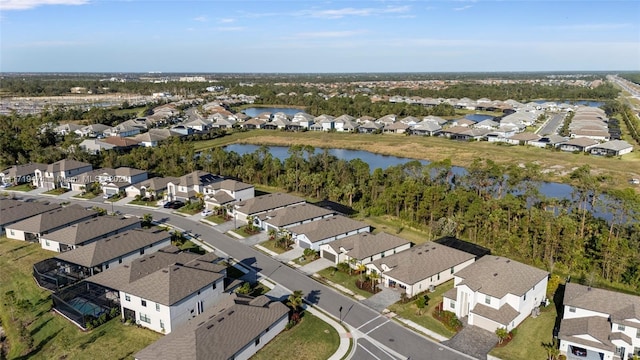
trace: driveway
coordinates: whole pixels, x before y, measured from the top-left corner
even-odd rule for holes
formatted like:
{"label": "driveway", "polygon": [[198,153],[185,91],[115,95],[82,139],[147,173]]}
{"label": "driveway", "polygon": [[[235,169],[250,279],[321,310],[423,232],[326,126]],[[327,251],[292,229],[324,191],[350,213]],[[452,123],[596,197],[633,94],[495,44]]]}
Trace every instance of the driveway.
{"label": "driveway", "polygon": [[380,312],[381,312],[388,307],[393,304],[399,301],[401,297],[401,292],[390,288],[386,288],[381,285],[378,285],[381,291],[377,293],[365,300],[361,301],[364,304]]}
{"label": "driveway", "polygon": [[324,269],[335,265],[334,262],[324,258],[320,258],[316,260],[311,262],[310,263],[299,268],[300,271],[308,275],[310,275],[318,272]]}
{"label": "driveway", "polygon": [[487,359],[487,354],[494,348],[498,341],[496,334],[476,326],[470,325],[465,325],[462,330],[449,340],[442,342],[442,344],[478,359]]}
{"label": "driveway", "polygon": [[288,262],[300,257],[303,255],[304,249],[298,246],[294,245],[293,249],[278,255],[274,258],[282,262]]}

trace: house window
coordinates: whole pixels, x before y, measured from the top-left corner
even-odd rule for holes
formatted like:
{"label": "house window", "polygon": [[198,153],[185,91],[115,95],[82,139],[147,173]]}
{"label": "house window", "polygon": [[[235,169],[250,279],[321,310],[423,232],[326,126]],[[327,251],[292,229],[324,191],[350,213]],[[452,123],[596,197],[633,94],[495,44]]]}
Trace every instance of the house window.
{"label": "house window", "polygon": [[381,258],[384,258],[385,256],[385,254],[383,253],[381,253]]}
{"label": "house window", "polygon": [[161,320],[160,321],[160,326],[163,331],[165,330],[164,322]]}
{"label": "house window", "polygon": [[144,248],[141,248],[140,251],[140,255],[144,255]]}
{"label": "house window", "polygon": [[437,280],[440,280],[440,273],[438,273],[437,276]]}
{"label": "house window", "polygon": [[125,295],[125,301],[130,301],[131,299],[130,300],[130,295],[126,294]]}
{"label": "house window", "polygon": [[637,329],[636,332],[636,338],[640,338],[640,329]]}
{"label": "house window", "polygon": [[485,304],[491,304],[491,297],[487,295],[486,297],[485,295]]}
{"label": "house window", "polygon": [[212,285],[212,289],[216,289],[216,284],[215,281]]}
{"label": "house window", "polygon": [[569,312],[574,313],[576,312],[576,308],[571,306],[569,308]]}
{"label": "house window", "polygon": [[527,293],[525,293],[523,297],[523,301],[526,301]]}
{"label": "house window", "polygon": [[634,347],[633,354],[634,355],[639,355],[640,357],[640,348],[638,347]]}
{"label": "house window", "polygon": [[160,304],[158,303],[155,304],[156,308],[156,311],[160,311]]}
{"label": "house window", "polygon": [[146,307],[147,303],[146,304],[146,300],[141,299],[141,305],[144,307]]}
{"label": "house window", "polygon": [[452,300],[451,302],[450,300],[450,307],[451,309],[455,309],[456,303],[456,302]]}
{"label": "house window", "polygon": [[108,263],[105,265],[105,269],[109,269],[109,264]]}
{"label": "house window", "polygon": [[49,240],[45,240],[45,244],[46,246],[50,246],[50,244]]}
{"label": "house window", "polygon": [[454,267],[451,267],[450,269],[450,273],[453,274],[454,272]]}
{"label": "house window", "polygon": [[149,323],[150,325],[151,321],[150,317],[145,314],[142,314],[141,312],[140,317],[140,321],[142,322]]}
{"label": "house window", "polygon": [[10,234],[12,235],[16,235],[15,234],[14,230],[10,230]]}
{"label": "house window", "polygon": [[618,324],[617,326],[617,330],[620,331],[625,331],[625,325],[621,324]]}
{"label": "house window", "polygon": [[260,339],[259,337],[255,339],[255,346],[258,346],[260,343]]}
{"label": "house window", "polygon": [[119,264],[122,264],[122,258],[119,258]]}
{"label": "house window", "polygon": [[618,356],[622,356],[624,353],[624,349],[625,348],[621,347],[616,346],[615,349],[615,354]]}
{"label": "house window", "polygon": [[269,332],[270,328],[271,327],[267,327],[265,331],[265,332]]}

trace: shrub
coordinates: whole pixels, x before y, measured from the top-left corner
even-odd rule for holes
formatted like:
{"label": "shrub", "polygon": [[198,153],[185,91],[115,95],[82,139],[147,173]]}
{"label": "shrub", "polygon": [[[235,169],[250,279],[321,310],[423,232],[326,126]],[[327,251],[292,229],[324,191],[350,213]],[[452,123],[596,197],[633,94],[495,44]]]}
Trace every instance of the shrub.
{"label": "shrub", "polygon": [[433,316],[442,323],[449,329],[456,332],[462,328],[462,323],[453,312],[449,311],[442,310],[442,302],[433,310]]}

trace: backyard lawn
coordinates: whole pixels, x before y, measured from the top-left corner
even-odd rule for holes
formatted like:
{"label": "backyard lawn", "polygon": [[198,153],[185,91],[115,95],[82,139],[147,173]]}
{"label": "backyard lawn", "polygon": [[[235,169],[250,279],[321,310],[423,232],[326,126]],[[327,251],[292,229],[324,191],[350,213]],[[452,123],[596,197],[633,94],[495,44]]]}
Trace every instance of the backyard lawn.
{"label": "backyard lawn", "polygon": [[[515,336],[508,344],[503,347],[494,349],[489,353],[504,360],[521,359],[543,360],[548,358],[546,351],[542,346],[542,342],[551,343],[552,339],[553,330],[556,318],[556,312],[555,305],[551,304],[546,311],[542,311],[536,319],[529,317],[517,327]],[[531,340],[536,338],[536,342]]]}
{"label": "backyard lawn", "polygon": [[289,330],[286,330],[281,333],[250,359],[255,360],[290,359],[321,360],[327,359],[338,350],[340,339],[338,333],[333,327],[307,312],[306,311],[300,323]]}
{"label": "backyard lawn", "polygon": [[281,247],[277,246],[275,240],[270,240],[262,242],[259,245],[269,250],[278,254],[282,254],[290,249],[285,249]]}
{"label": "backyard lawn", "polygon": [[341,285],[355,293],[362,296],[367,298],[372,296],[373,294],[365,290],[360,289],[356,286],[355,282],[360,278],[354,271],[353,275],[339,271],[334,271],[334,267],[329,267],[318,272],[322,277],[334,283]]}
{"label": "backyard lawn", "polygon": [[[0,241],[0,318],[6,333],[9,346],[8,359],[62,359],[117,359],[132,358],[133,354],[160,338],[163,335],[134,326],[125,326],[116,318],[90,332],[82,332],[74,325],[51,310],[52,303],[49,292],[38,287],[31,276],[33,263],[50,257],[54,255],[35,244],[31,244],[2,237]],[[7,298],[10,290],[17,301],[8,303]]]}
{"label": "backyard lawn", "polygon": [[454,287],[453,286],[453,279],[436,287],[436,290],[432,293],[421,293],[428,296],[428,302],[426,307],[422,310],[422,314],[418,316],[418,309],[414,301],[404,304],[398,302],[388,307],[389,310],[397,314],[401,317],[412,321],[441,335],[451,338],[455,333],[447,328],[438,320],[433,317],[432,314],[437,305],[442,301],[442,294]]}

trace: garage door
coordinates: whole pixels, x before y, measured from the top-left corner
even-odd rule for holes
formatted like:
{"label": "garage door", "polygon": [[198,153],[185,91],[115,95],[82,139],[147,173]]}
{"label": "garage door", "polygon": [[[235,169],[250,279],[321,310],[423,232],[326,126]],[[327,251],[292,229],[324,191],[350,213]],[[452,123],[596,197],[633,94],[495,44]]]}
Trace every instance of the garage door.
{"label": "garage door", "polygon": [[329,252],[323,251],[322,252],[322,257],[329,260],[334,263],[336,262],[336,255],[333,254]]}
{"label": "garage door", "polygon": [[484,329],[491,331],[495,331],[495,329],[499,327],[503,327],[503,326],[495,322],[484,317],[480,316],[476,314],[473,314],[473,325],[477,326]]}
{"label": "garage door", "polygon": [[311,244],[308,243],[304,241],[298,241],[298,245],[302,248],[311,248]]}

